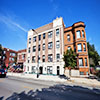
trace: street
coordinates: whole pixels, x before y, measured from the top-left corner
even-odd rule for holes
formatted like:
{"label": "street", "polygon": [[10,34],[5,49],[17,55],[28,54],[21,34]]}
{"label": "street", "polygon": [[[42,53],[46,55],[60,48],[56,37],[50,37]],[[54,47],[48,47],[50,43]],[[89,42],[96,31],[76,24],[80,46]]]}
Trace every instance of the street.
{"label": "street", "polygon": [[9,76],[5,78],[0,78],[0,100],[99,100],[100,98],[100,90],[98,89],[94,89],[96,88],[90,89],[88,88],[75,85],[71,85],[66,83],[63,84],[58,82],[46,81],[35,80],[29,79],[25,79],[14,77]]}

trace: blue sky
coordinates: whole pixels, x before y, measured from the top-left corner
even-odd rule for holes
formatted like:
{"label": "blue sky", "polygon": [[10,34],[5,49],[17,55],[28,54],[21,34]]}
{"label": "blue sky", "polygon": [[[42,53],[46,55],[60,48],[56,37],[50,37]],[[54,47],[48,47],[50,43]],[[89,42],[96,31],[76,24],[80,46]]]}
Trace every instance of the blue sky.
{"label": "blue sky", "polygon": [[64,22],[66,26],[66,27],[70,26],[74,23],[80,21],[81,21],[85,22],[86,26],[85,30],[86,30],[87,39],[90,43],[95,45],[96,49],[99,53],[100,54],[100,14],[100,0],[0,0],[0,44],[1,44],[5,47],[10,48],[14,50],[18,50],[23,49],[27,47],[27,31],[31,29],[32,28],[34,29],[51,22],[57,17],[63,17]]}

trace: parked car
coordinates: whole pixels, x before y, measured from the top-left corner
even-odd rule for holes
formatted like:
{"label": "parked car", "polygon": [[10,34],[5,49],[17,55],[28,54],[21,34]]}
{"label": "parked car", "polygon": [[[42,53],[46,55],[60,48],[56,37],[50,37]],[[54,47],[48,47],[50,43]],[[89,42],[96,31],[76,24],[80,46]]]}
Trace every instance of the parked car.
{"label": "parked car", "polygon": [[0,67],[0,77],[6,77],[7,71],[7,69],[2,67]]}

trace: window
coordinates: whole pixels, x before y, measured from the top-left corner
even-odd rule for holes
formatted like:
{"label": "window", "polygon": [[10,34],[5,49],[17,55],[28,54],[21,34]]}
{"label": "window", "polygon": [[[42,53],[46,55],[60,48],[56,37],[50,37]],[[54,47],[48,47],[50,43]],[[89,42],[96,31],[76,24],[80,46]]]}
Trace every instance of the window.
{"label": "window", "polygon": [[38,39],[40,42],[41,38],[41,35],[38,35]]}
{"label": "window", "polygon": [[69,46],[68,49],[69,50],[72,48]]}
{"label": "window", "polygon": [[48,38],[51,38],[52,36],[52,31],[48,32]]}
{"label": "window", "polygon": [[4,51],[4,54],[6,54],[6,51]]}
{"label": "window", "polygon": [[33,42],[36,42],[36,37],[37,36],[33,37]]}
{"label": "window", "polygon": [[29,71],[29,66],[27,66],[27,71]]}
{"label": "window", "polygon": [[45,39],[45,33],[43,33],[43,39]]}
{"label": "window", "polygon": [[60,42],[58,41],[56,41],[56,48],[59,48],[60,46]]}
{"label": "window", "polygon": [[56,29],[56,36],[60,35],[59,34],[59,29]]}
{"label": "window", "polygon": [[86,46],[84,42],[83,47],[85,52],[86,50]]}
{"label": "window", "polygon": [[81,36],[79,29],[76,33],[77,34],[77,38],[80,38]]}
{"label": "window", "polygon": [[35,63],[35,56],[32,56],[32,63]]}
{"label": "window", "polygon": [[33,46],[33,52],[37,51],[36,50],[36,46]]}
{"label": "window", "polygon": [[29,45],[31,42],[31,38],[29,38]]}
{"label": "window", "polygon": [[79,58],[79,66],[83,66],[83,59],[81,58]]}
{"label": "window", "polygon": [[60,54],[56,54],[56,58],[57,60],[60,59]]}
{"label": "window", "polygon": [[22,58],[24,61],[25,57],[25,54],[22,54]]}
{"label": "window", "polygon": [[28,57],[28,62],[27,60],[28,64],[30,61],[30,57]]}
{"label": "window", "polygon": [[70,35],[67,35],[67,40],[69,43],[70,39]]}
{"label": "window", "polygon": [[82,45],[80,44],[78,44],[78,52],[82,52]]}
{"label": "window", "polygon": [[82,36],[84,39],[84,31],[82,29]]}
{"label": "window", "polygon": [[30,53],[30,46],[28,49],[28,53]]}
{"label": "window", "polygon": [[38,51],[40,51],[40,45],[38,45]]}
{"label": "window", "polygon": [[48,49],[52,49],[52,42],[49,42],[48,45]]}
{"label": "window", "polygon": [[40,56],[38,56],[38,62],[40,62]]}
{"label": "window", "polygon": [[43,44],[43,50],[45,50],[45,44]]}
{"label": "window", "polygon": [[45,62],[45,55],[42,56],[42,61]]}
{"label": "window", "polygon": [[85,66],[87,66],[87,58],[85,58]]}
{"label": "window", "polygon": [[11,58],[9,58],[9,61],[11,61]]}
{"label": "window", "polygon": [[52,62],[53,61],[52,54],[49,54],[48,57],[48,62]]}
{"label": "window", "polygon": [[52,66],[47,66],[47,74],[52,74]]}
{"label": "window", "polygon": [[32,66],[32,69],[31,69],[34,74],[35,72],[35,66]]}
{"label": "window", "polygon": [[12,58],[12,61],[14,61],[14,58]]}
{"label": "window", "polygon": [[84,71],[83,73],[81,70],[80,75],[84,75]]}

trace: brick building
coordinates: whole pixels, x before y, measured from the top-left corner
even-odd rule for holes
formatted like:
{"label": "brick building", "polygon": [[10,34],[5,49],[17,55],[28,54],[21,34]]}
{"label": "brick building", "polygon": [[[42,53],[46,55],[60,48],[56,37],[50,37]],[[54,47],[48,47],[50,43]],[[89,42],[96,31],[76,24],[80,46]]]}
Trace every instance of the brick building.
{"label": "brick building", "polygon": [[86,37],[85,30],[85,26],[83,22],[79,22],[74,24],[70,27],[65,28],[64,23],[62,17],[61,17],[54,20],[53,21],[53,22],[36,29],[35,30],[31,29],[28,33],[27,47],[26,60],[25,65],[26,71],[24,72],[29,73],[36,73],[45,74],[62,75],[64,74],[64,66],[63,55],[65,50],[72,48],[78,55],[77,62],[77,66],[79,69],[81,75],[84,74],[88,74],[89,70],[88,58],[87,49]]}
{"label": "brick building", "polygon": [[14,65],[16,61],[17,57],[17,52],[15,50],[7,49],[9,48],[4,48],[4,54],[6,55],[6,59],[4,61],[7,68],[9,65]]}
{"label": "brick building", "polygon": [[74,23],[72,26],[65,28],[64,29],[64,51],[66,51],[68,49],[72,48],[72,50],[74,50],[78,55],[77,62],[77,66],[79,69],[81,75],[88,75],[89,74],[89,70],[88,55],[87,44],[86,39],[85,26],[83,22],[76,22],[78,23]]}
{"label": "brick building", "polygon": [[26,61],[26,49],[21,50],[17,51],[17,64],[21,66],[23,66],[25,61]]}

